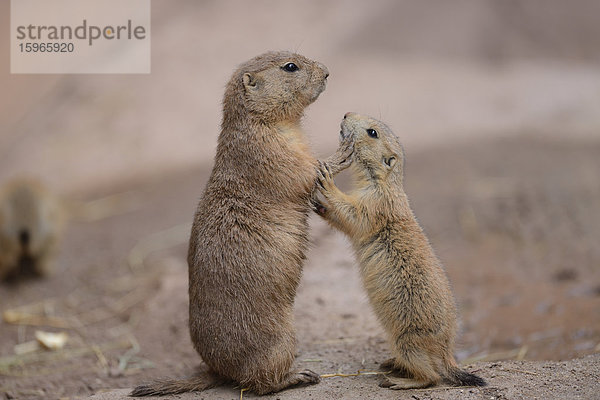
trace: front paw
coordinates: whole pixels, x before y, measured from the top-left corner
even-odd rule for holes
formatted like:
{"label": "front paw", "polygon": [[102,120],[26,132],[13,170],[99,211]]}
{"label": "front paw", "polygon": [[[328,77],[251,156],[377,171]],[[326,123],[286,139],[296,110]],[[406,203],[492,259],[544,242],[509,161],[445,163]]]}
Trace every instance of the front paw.
{"label": "front paw", "polygon": [[340,144],[337,151],[337,161],[341,169],[345,169],[352,163],[354,150],[354,139],[353,135],[348,135],[340,138]]}
{"label": "front paw", "polygon": [[319,161],[319,166],[317,170],[317,181],[319,189],[324,195],[335,187],[334,179],[333,178],[333,174],[330,166],[326,163]]}
{"label": "front paw", "polygon": [[319,200],[315,199],[311,201],[311,207],[314,212],[319,215],[319,216],[324,217],[327,212],[327,209]]}

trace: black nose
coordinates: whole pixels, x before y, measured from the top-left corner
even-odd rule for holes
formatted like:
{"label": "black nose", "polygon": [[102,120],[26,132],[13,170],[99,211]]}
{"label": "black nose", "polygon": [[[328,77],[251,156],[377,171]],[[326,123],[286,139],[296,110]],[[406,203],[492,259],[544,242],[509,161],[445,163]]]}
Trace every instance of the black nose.
{"label": "black nose", "polygon": [[25,229],[24,229],[19,232],[19,240],[22,247],[27,247],[30,241],[30,236],[29,232]]}
{"label": "black nose", "polygon": [[329,75],[329,73],[326,73],[325,75],[325,79],[327,79]]}

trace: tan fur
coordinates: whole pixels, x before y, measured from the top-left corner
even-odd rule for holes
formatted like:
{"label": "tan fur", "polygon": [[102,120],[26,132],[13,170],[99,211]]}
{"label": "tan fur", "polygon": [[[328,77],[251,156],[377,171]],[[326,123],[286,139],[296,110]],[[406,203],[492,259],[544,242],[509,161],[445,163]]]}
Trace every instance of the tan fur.
{"label": "tan fur", "polygon": [[7,183],[0,192],[0,280],[31,275],[46,276],[52,272],[52,264],[62,232],[64,221],[64,215],[58,199],[54,196],[38,181],[27,179],[20,179]]}
{"label": "tan fur", "polygon": [[[223,104],[223,121],[213,170],[198,206],[193,225],[188,253],[190,306],[189,311],[190,334],[195,348],[212,372],[224,380],[230,380],[259,394],[275,392],[300,383],[318,383],[320,377],[310,370],[289,372],[294,359],[296,345],[293,321],[293,306],[308,243],[307,215],[310,210],[310,199],[315,186],[317,162],[310,153],[300,122],[305,108],[314,101],[325,88],[328,71],[323,65],[296,54],[285,52],[270,52],[248,61],[235,71],[226,88]],[[134,390],[133,395],[177,393],[188,390],[194,383],[200,390],[209,386],[204,376],[204,384],[198,382],[164,385],[147,385]],[[291,61],[300,68],[290,73],[281,68]]]}
{"label": "tan fur", "polygon": [[[398,139],[384,123],[368,117],[348,112],[342,122],[342,134],[354,138],[353,172],[356,178],[356,188],[351,194],[344,194],[335,186],[332,169],[322,163],[319,175],[320,190],[325,199],[319,212],[329,223],[347,234],[351,240],[359,262],[363,281],[371,303],[379,320],[385,328],[395,358],[382,365],[404,376],[401,378],[388,377],[386,385],[394,389],[419,388],[439,383],[443,379],[455,385],[484,383],[481,379],[458,369],[453,354],[457,315],[455,304],[447,277],[426,236],[414,216],[403,188],[403,149]],[[375,129],[378,138],[370,137],[366,129]]]}

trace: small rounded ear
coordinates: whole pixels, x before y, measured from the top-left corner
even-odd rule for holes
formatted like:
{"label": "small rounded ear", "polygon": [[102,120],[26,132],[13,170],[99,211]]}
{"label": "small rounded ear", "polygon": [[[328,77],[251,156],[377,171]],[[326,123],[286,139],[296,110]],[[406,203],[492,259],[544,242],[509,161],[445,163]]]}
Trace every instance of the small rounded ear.
{"label": "small rounded ear", "polygon": [[243,78],[243,83],[246,90],[256,88],[257,84],[257,82],[256,78],[253,74],[249,73],[244,73]]}
{"label": "small rounded ear", "polygon": [[383,161],[385,166],[389,169],[393,169],[397,161],[397,156],[398,155],[394,154],[387,157],[384,156]]}

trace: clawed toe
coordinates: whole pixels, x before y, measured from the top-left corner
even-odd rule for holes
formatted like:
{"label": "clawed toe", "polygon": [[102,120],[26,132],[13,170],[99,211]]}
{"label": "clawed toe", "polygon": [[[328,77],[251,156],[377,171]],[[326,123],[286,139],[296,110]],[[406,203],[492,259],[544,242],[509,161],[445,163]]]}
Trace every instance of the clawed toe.
{"label": "clawed toe", "polygon": [[381,379],[378,385],[380,387],[384,388],[388,388],[394,385],[390,380],[384,377],[385,378]]}
{"label": "clawed toe", "polygon": [[319,383],[321,378],[320,379],[320,375],[310,370],[304,370],[297,373],[300,375],[304,377],[304,378],[303,382],[310,383]]}

